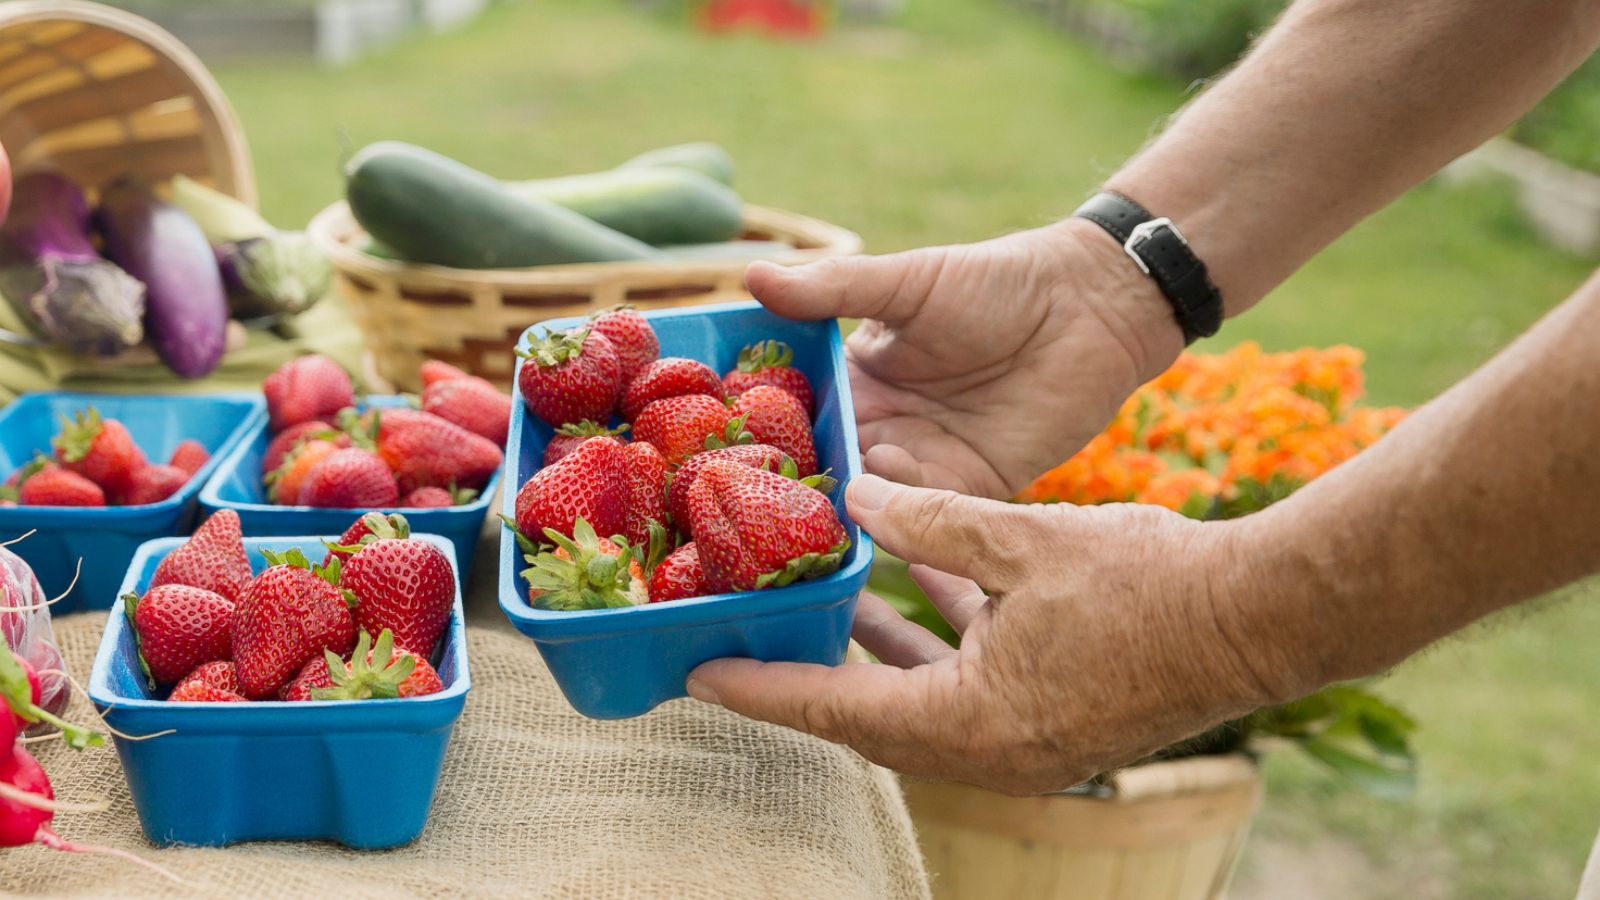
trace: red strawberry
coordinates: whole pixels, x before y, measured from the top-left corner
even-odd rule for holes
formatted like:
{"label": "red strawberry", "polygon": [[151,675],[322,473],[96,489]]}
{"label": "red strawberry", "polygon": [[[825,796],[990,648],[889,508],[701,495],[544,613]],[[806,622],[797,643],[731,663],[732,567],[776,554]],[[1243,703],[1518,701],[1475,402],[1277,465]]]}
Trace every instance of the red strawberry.
{"label": "red strawberry", "polygon": [[516,351],[524,359],[518,371],[518,385],[528,410],[553,427],[584,420],[605,421],[609,419],[616,404],[621,385],[619,361],[614,347],[604,335],[587,329],[565,332],[553,332],[533,341],[529,349]]}
{"label": "red strawberry", "polygon": [[493,442],[430,413],[407,409],[384,409],[377,416],[376,451],[394,472],[400,493],[405,494],[424,486],[458,487],[476,490],[483,488],[498,469],[503,458],[501,449]]}
{"label": "red strawberry", "polygon": [[53,459],[41,454],[11,472],[0,486],[0,503],[15,506],[20,498],[20,490],[23,483],[33,475],[46,470],[60,468],[59,464]]}
{"label": "red strawberry", "polygon": [[425,388],[439,382],[474,377],[457,367],[440,360],[430,359],[423,362],[420,368],[420,377]]}
{"label": "red strawberry", "polygon": [[627,457],[622,443],[611,437],[594,437],[585,441],[575,450],[556,463],[535,473],[518,492],[515,505],[516,528],[537,541],[547,528],[569,536],[577,519],[582,518],[607,535],[620,534],[626,526],[630,495],[627,480]]}
{"label": "red strawberry", "polygon": [[691,541],[680,546],[655,567],[649,585],[650,602],[654,603],[705,595],[707,591],[704,581],[704,573],[695,543]]}
{"label": "red strawberry", "polygon": [[787,455],[769,444],[747,444],[709,450],[692,456],[674,472],[667,493],[669,513],[674,524],[686,533],[689,529],[688,498],[690,489],[704,465],[718,459],[775,472],[782,472],[785,462],[794,465]]}
{"label": "red strawberry", "polygon": [[702,393],[665,398],[651,403],[640,415],[633,428],[635,439],[653,444],[661,453],[671,468],[680,465],[690,456],[708,448],[707,439],[714,437],[728,444],[749,442],[734,414],[722,401]]}
{"label": "red strawberry", "polygon": [[336,544],[331,546],[322,563],[325,569],[335,557],[345,563],[356,551],[348,548],[357,548],[377,539],[388,539],[400,537],[402,532],[409,536],[409,523],[399,514],[386,515],[376,512],[367,512],[358,517],[342,534]]}
{"label": "red strawberry", "polygon": [[624,444],[624,469],[629,495],[624,528],[621,533],[635,546],[645,546],[649,540],[649,525],[656,524],[665,527],[668,521],[666,499],[668,474],[665,460],[652,444],[644,442]]}
{"label": "red strawberry", "polygon": [[740,352],[735,369],[723,375],[723,382],[730,396],[737,396],[758,385],[768,385],[788,392],[801,402],[809,417],[814,411],[814,395],[812,387],[804,373],[792,366],[793,350],[782,341],[768,340],[747,346]]}
{"label": "red strawberry", "polygon": [[168,464],[186,472],[192,476],[197,473],[210,460],[210,454],[200,442],[191,439],[182,441],[175,449]]}
{"label": "red strawberry", "polygon": [[758,384],[733,399],[733,414],[745,416],[744,427],[756,441],[777,447],[793,458],[801,476],[809,476],[817,473],[818,462],[810,420],[803,405],[791,394],[779,388]]}
{"label": "red strawberry", "polygon": [[65,420],[62,432],[52,441],[57,457],[65,467],[89,479],[99,486],[108,497],[116,498],[125,493],[135,473],[148,464],[146,456],[135,443],[124,425],[115,419],[103,419],[95,408],[90,407],[70,421]]}
{"label": "red strawberry", "polygon": [[321,420],[313,420],[292,426],[279,433],[269,442],[262,459],[262,474],[265,476],[281,467],[288,454],[297,447],[314,436],[332,440],[337,443],[332,436],[337,436],[337,429]]}
{"label": "red strawberry", "polygon": [[231,625],[235,604],[213,592],[184,585],[169,584],[149,589],[143,598],[133,593],[124,595],[125,612],[135,632],[140,661],[152,688],[176,684],[201,664],[228,659],[232,652]]}
{"label": "red strawberry", "polygon": [[245,591],[235,609],[232,626],[233,656],[243,695],[253,700],[271,697],[312,658],[326,650],[344,655],[354,646],[357,628],[346,600],[334,583],[337,577],[331,570],[312,569],[301,550],[293,549],[283,554],[264,552],[270,567],[260,574]]}
{"label": "red strawberry", "polygon": [[470,503],[477,492],[467,490],[454,494],[448,489],[435,486],[424,486],[411,492],[401,499],[399,506],[403,508],[443,508]]}
{"label": "red strawberry", "polygon": [[[352,700],[422,696],[443,690],[443,684],[438,674],[425,659],[394,644],[392,634],[384,631],[369,649],[370,636],[363,631],[348,662],[330,654],[324,654],[319,674],[315,659],[300,675],[306,681],[305,697],[298,696],[300,679],[286,691],[285,700]],[[374,666],[378,658],[386,661]]]}
{"label": "red strawberry", "polygon": [[[286,701],[308,701],[312,699],[311,692],[316,689],[334,687],[325,654],[309,660],[295,677],[279,691],[279,699]],[[362,640],[367,638],[366,632],[362,632],[357,643],[358,648]]]}
{"label": "red strawberry", "polygon": [[289,453],[280,467],[266,477],[268,498],[278,505],[299,505],[303,486],[313,470],[327,458],[341,450],[334,442],[312,438]]}
{"label": "red strawberry", "polygon": [[332,452],[308,473],[298,495],[299,505],[327,508],[378,508],[395,506],[400,496],[393,473],[380,457],[368,450],[352,447]]}
{"label": "red strawberry", "polygon": [[780,475],[725,461],[713,461],[703,467],[688,497],[691,530],[705,573],[706,588],[713,592],[780,587],[797,580],[822,576],[837,570],[849,541],[828,497],[816,489]]}
{"label": "red strawberry", "polygon": [[240,518],[234,510],[222,509],[211,515],[185,544],[168,554],[158,565],[150,583],[151,588],[172,584],[186,585],[213,592],[232,602],[237,602],[252,578],[252,571],[242,539]]}
{"label": "red strawberry", "polygon": [[334,361],[320,354],[310,354],[286,362],[264,380],[263,389],[269,414],[270,428],[275,433],[294,425],[333,415],[354,402],[354,392],[350,376]]}
{"label": "red strawberry", "polygon": [[167,499],[181,490],[191,480],[192,474],[171,465],[146,465],[136,473],[120,498],[122,505],[133,506],[157,503]]}
{"label": "red strawberry", "polygon": [[645,367],[656,360],[659,354],[659,339],[645,317],[626,304],[612,307],[595,314],[590,318],[590,328],[595,332],[604,335],[612,344],[618,357],[621,381],[625,386]]}
{"label": "red strawberry", "polygon": [[545,448],[542,461],[542,466],[550,466],[561,459],[590,437],[599,436],[610,436],[620,438],[630,427],[625,424],[613,428],[609,428],[589,420],[567,424],[558,428]]}
{"label": "red strawberry", "polygon": [[649,596],[641,562],[633,548],[599,536],[585,519],[576,519],[571,537],[548,529],[540,536],[556,544],[554,551],[539,551],[525,537],[518,540],[531,567],[521,573],[530,583],[529,598],[536,609],[571,610],[625,607],[647,603]]}
{"label": "red strawberry", "polygon": [[19,502],[25,506],[54,506],[97,507],[106,505],[105,493],[97,484],[81,475],[65,468],[54,467],[44,469],[27,478],[22,484],[19,493]]}
{"label": "red strawberry", "polygon": [[373,634],[391,629],[396,645],[426,657],[431,655],[438,639],[447,627],[457,591],[455,576],[448,556],[433,544],[409,537],[409,527],[404,527],[398,537],[367,542],[343,564],[338,584],[352,601],[357,627]]}
{"label": "red strawberry", "polygon": [[426,387],[421,400],[423,409],[491,441],[504,448],[512,409],[511,397],[483,378],[470,376],[435,383]]}
{"label": "red strawberry", "polygon": [[679,357],[666,357],[649,364],[624,389],[621,401],[621,411],[624,418],[631,422],[636,421],[646,407],[655,401],[679,396],[701,394],[720,400],[725,399],[726,392],[721,380],[710,367],[698,361]]}
{"label": "red strawberry", "polygon": [[211,687],[239,694],[240,687],[236,670],[232,660],[217,660],[199,665],[179,682],[176,689],[193,682],[201,683]]}
{"label": "red strawberry", "polygon": [[220,688],[202,681],[190,681],[176,687],[168,697],[168,701],[175,702],[243,702],[248,699],[237,692]]}

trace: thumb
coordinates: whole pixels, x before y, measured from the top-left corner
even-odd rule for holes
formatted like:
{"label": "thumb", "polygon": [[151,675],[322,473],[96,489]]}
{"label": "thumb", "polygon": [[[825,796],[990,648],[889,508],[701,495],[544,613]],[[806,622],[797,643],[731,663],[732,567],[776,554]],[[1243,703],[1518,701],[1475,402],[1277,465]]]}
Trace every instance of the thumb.
{"label": "thumb", "polygon": [[852,518],[886,551],[910,563],[919,563],[991,586],[998,558],[1009,556],[1015,542],[1036,527],[1019,521],[1028,515],[1027,508],[1000,501],[978,498],[951,491],[905,486],[869,474],[852,479],[846,491],[846,502]]}
{"label": "thumb", "polygon": [[911,317],[921,306],[938,267],[925,261],[932,251],[913,251],[885,256],[856,256],[828,258],[800,266],[784,266],[758,261],[747,267],[745,278],[750,293],[771,311],[786,318],[808,320],[840,317],[867,318],[893,322]]}

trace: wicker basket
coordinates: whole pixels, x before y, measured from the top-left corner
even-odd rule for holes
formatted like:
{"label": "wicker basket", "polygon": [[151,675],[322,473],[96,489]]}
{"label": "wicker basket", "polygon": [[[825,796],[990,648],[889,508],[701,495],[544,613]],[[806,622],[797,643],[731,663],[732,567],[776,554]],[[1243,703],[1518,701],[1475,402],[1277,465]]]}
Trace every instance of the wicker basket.
{"label": "wicker basket", "polygon": [[1058,898],[1062,900],[1217,900],[1223,896],[1263,793],[1256,765],[1243,755],[1195,758],[1138,767],[1120,773],[1114,780],[1116,795],[1109,799],[1070,795],[1015,798],[964,785],[906,782],[903,786],[928,867],[936,900],[986,900],[1001,897]]}
{"label": "wicker basket", "polygon": [[[469,270],[392,262],[361,252],[367,238],[342,201],[322,211],[307,229],[336,266],[338,287],[363,331],[378,376],[406,389],[418,389],[418,368],[425,358],[438,358],[496,382],[509,385],[514,369],[513,347],[526,327],[546,319],[582,313],[623,302],[639,305],[688,305],[728,301],[745,295],[742,278],[746,261],[631,262],[553,266],[521,269]],[[744,216],[745,238],[788,241],[796,251],[771,258],[777,263],[796,264],[860,251],[862,241],[854,232],[814,219],[773,209],[747,205]]]}

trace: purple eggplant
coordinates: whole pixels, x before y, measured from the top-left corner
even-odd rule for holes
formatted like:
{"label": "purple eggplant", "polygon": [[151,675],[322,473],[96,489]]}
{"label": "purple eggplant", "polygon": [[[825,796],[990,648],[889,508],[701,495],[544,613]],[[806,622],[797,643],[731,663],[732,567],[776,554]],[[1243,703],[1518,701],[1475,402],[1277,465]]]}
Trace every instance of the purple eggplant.
{"label": "purple eggplant", "polygon": [[64,345],[75,352],[113,357],[139,343],[144,336],[143,321],[146,308],[144,286],[116,265],[102,258],[91,243],[89,206],[82,190],[66,177],[49,171],[27,175],[16,182],[11,214],[0,231],[0,290],[39,336]]}
{"label": "purple eggplant", "polygon": [[165,364],[183,378],[198,378],[210,373],[219,365],[225,348],[226,327],[229,315],[226,293],[214,253],[198,224],[187,213],[155,197],[147,188],[129,179],[120,179],[103,191],[98,214],[108,256],[146,285],[146,327],[155,350]]}

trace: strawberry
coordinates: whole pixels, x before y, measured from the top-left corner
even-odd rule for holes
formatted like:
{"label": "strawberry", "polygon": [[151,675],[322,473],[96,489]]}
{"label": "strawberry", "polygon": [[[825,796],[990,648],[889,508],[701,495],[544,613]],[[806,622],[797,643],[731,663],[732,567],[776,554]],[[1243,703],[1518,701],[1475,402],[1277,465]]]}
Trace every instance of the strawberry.
{"label": "strawberry", "polygon": [[393,631],[396,645],[427,657],[448,624],[458,587],[449,557],[433,544],[410,537],[409,526],[397,515],[399,530],[395,537],[385,538],[377,533],[344,563],[339,578],[340,589],[352,603],[357,627],[370,633]]}
{"label": "strawberry", "polygon": [[621,411],[626,421],[635,422],[651,402],[678,396],[703,394],[719,400],[726,399],[726,392],[721,380],[710,367],[698,361],[679,357],[665,357],[649,364],[627,385],[622,394]]}
{"label": "strawberry", "polygon": [[244,702],[248,698],[237,692],[228,690],[200,681],[190,681],[176,687],[167,698],[169,702]]}
{"label": "strawberry", "polygon": [[426,387],[421,397],[422,409],[494,442],[499,447],[505,447],[512,407],[511,397],[486,380],[475,376],[439,381]]}
{"label": "strawberry", "polygon": [[231,660],[217,660],[199,665],[179,682],[174,691],[189,683],[196,682],[237,694],[241,691],[235,667]]}
{"label": "strawberry", "polygon": [[33,475],[51,469],[61,468],[53,458],[41,454],[11,472],[0,486],[0,502],[15,506],[20,498],[20,490],[23,483]]}
{"label": "strawberry", "polygon": [[161,560],[150,582],[151,588],[172,584],[183,585],[210,591],[236,603],[252,579],[252,571],[242,540],[240,519],[236,511],[223,509],[213,514],[199,527],[188,541]]}
{"label": "strawberry", "polygon": [[624,526],[621,533],[635,546],[643,546],[649,541],[649,525],[656,524],[664,527],[668,521],[666,499],[668,474],[665,460],[652,444],[637,442],[623,445],[624,471],[629,496]]}
{"label": "strawberry", "polygon": [[708,437],[727,444],[749,443],[749,435],[743,431],[742,424],[722,401],[708,395],[692,394],[657,400],[649,405],[634,424],[633,430],[636,440],[653,444],[661,453],[670,467],[677,467],[693,454],[708,448]]}
{"label": "strawberry", "polygon": [[334,442],[318,439],[310,439],[290,452],[280,467],[266,477],[268,498],[275,504],[292,506],[300,504],[301,491],[310,474],[320,463],[341,450]]}
{"label": "strawberry", "polygon": [[232,650],[231,625],[235,604],[214,592],[184,585],[171,584],[150,588],[142,599],[135,593],[124,594],[125,613],[135,633],[140,663],[152,689],[177,683],[202,664],[229,658]]}
{"label": "strawberry", "polygon": [[95,507],[106,505],[105,493],[97,484],[85,477],[66,468],[53,467],[44,469],[27,478],[23,483],[18,493],[20,504],[26,506],[54,506]]}
{"label": "strawberry", "polygon": [[530,583],[530,599],[535,608],[553,610],[574,610],[624,607],[645,604],[649,598],[642,565],[635,550],[626,541],[618,542],[598,536],[587,521],[579,517],[574,524],[571,538],[552,529],[547,529],[542,533],[557,548],[552,551],[541,551],[520,534],[519,541],[530,567],[521,573]]}
{"label": "strawberry", "polygon": [[[279,699],[286,701],[308,701],[312,699],[311,692],[316,689],[333,687],[334,683],[329,670],[326,654],[309,660],[291,681],[279,690]],[[361,641],[369,638],[364,630],[357,639],[357,647],[361,647]]]}
{"label": "strawberry", "polygon": [[817,473],[818,462],[810,420],[803,405],[792,394],[773,386],[757,385],[737,396],[733,402],[733,414],[745,416],[744,427],[756,441],[775,446],[793,458],[801,476],[809,476]]}
{"label": "strawberry", "polygon": [[346,563],[357,549],[372,540],[396,538],[403,532],[409,536],[409,522],[398,514],[385,515],[377,512],[367,512],[358,517],[342,534],[336,543],[329,546],[329,551],[322,563],[326,569],[334,558]]}
{"label": "strawberry", "polygon": [[805,374],[792,366],[793,350],[784,342],[773,340],[757,342],[742,349],[737,360],[736,367],[722,377],[729,396],[737,396],[758,385],[768,385],[785,391],[801,402],[809,417],[814,411],[814,391]]}
{"label": "strawberry", "polygon": [[610,418],[621,388],[620,365],[615,349],[605,335],[586,329],[564,332],[551,332],[533,341],[529,349],[516,351],[522,360],[518,373],[518,385],[528,410],[553,427],[584,420],[605,421]]}
{"label": "strawberry", "polygon": [[335,427],[321,420],[312,420],[289,427],[272,438],[263,455],[261,466],[262,475],[265,476],[281,467],[288,454],[303,443],[313,437],[319,437],[339,444],[337,437],[345,437],[348,446],[348,438],[338,434]]}
{"label": "strawberry", "polygon": [[690,526],[704,570],[706,588],[713,592],[781,587],[797,580],[818,577],[836,571],[850,542],[828,496],[813,488],[784,476],[716,459],[703,467],[688,495]]}
{"label": "strawberry", "polygon": [[445,488],[434,486],[425,486],[412,491],[400,500],[399,506],[403,508],[443,508],[470,503],[478,493],[470,490],[464,490],[453,493]]}
{"label": "strawberry", "polygon": [[674,472],[667,493],[668,507],[672,522],[682,531],[689,531],[688,498],[690,489],[704,465],[718,459],[775,472],[782,471],[786,462],[793,467],[792,460],[780,450],[768,444],[747,444],[709,450],[692,456]]}
{"label": "strawberry", "polygon": [[650,579],[649,590],[649,601],[654,603],[705,595],[707,591],[704,582],[704,573],[695,543],[691,541],[677,548],[655,567]]}
{"label": "strawberry", "polygon": [[561,459],[590,437],[599,436],[610,436],[620,438],[630,427],[625,424],[610,429],[589,419],[580,422],[564,425],[557,429],[544,450],[542,462],[542,466],[549,466]]}
{"label": "strawberry", "polygon": [[350,377],[336,362],[321,354],[310,354],[286,362],[264,380],[263,389],[269,414],[270,428],[275,433],[297,424],[333,415],[354,402],[354,391]]}
{"label": "strawberry", "polygon": [[305,663],[327,649],[342,655],[354,646],[357,628],[346,600],[335,583],[339,580],[338,566],[313,568],[298,548],[282,554],[264,550],[269,566],[247,588],[235,608],[232,624],[233,657],[244,696],[253,700],[272,697]]}
{"label": "strawberry", "polygon": [[482,489],[500,466],[503,456],[501,449],[493,442],[430,413],[408,409],[384,409],[376,415],[376,435],[373,443],[378,454],[395,474],[400,494],[408,494],[419,487],[432,486],[452,488]]}
{"label": "strawberry", "polygon": [[[311,700],[354,700],[421,696],[442,691],[444,687],[439,675],[426,660],[395,645],[391,633],[384,631],[369,649],[370,636],[363,631],[348,663],[329,653],[324,654],[321,677],[308,665],[308,683],[326,678],[328,686],[310,686],[307,692]],[[374,667],[373,661],[380,659],[386,661]],[[285,696],[285,699],[302,699],[297,696]]]}
{"label": "strawberry", "polygon": [[649,322],[631,306],[623,304],[595,313],[590,319],[590,328],[595,332],[604,335],[612,344],[618,357],[621,381],[625,386],[645,367],[656,360],[659,354],[659,340]]}
{"label": "strawberry", "polygon": [[424,360],[420,368],[420,377],[425,388],[439,382],[474,377],[461,369],[444,361],[434,359]]}
{"label": "strawberry", "polygon": [[168,464],[186,472],[191,476],[199,472],[210,459],[210,454],[200,442],[191,439],[182,441],[174,450]]}
{"label": "strawberry", "polygon": [[327,508],[360,508],[391,507],[398,502],[399,494],[394,475],[382,459],[372,452],[361,448],[352,447],[335,451],[315,465],[307,475],[300,489],[298,500],[300,505]]}
{"label": "strawberry", "polygon": [[127,488],[119,499],[123,505],[133,506],[157,503],[167,499],[181,490],[191,480],[191,473],[170,465],[157,464],[146,466],[135,473]]}
{"label": "strawberry", "polygon": [[630,494],[626,474],[628,465],[623,443],[609,437],[594,437],[585,441],[575,450],[556,463],[535,473],[518,492],[515,504],[515,525],[524,535],[539,536],[548,529],[570,535],[577,519],[585,519],[604,534],[620,534],[626,526]]}
{"label": "strawberry", "polygon": [[124,425],[115,419],[103,419],[95,407],[90,407],[69,421],[64,419],[63,430],[52,442],[57,457],[65,467],[96,483],[108,497],[116,498],[125,493],[134,474],[148,464],[146,456],[135,443]]}

